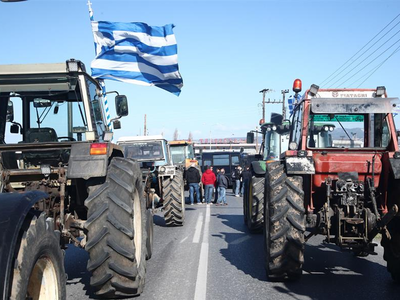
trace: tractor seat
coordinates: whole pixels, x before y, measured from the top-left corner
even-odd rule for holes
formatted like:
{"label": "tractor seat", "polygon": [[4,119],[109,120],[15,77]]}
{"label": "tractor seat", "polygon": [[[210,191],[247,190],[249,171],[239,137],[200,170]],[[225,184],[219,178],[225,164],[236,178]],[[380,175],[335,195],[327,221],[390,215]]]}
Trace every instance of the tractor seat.
{"label": "tractor seat", "polygon": [[26,133],[26,138],[25,142],[29,143],[38,142],[57,142],[58,140],[57,135],[54,129],[49,127],[45,127],[41,128],[29,128]]}

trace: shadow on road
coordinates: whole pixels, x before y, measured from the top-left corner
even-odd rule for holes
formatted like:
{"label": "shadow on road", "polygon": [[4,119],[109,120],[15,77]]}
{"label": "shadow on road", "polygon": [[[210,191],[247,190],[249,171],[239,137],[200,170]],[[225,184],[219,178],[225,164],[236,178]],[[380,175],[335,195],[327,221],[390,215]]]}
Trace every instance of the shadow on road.
{"label": "shadow on road", "polygon": [[[306,244],[305,249],[305,261],[302,278],[298,281],[276,282],[272,283],[272,287],[277,291],[291,296],[295,299],[319,299],[323,300],[338,299],[342,300],[353,299],[383,299],[391,300],[399,299],[400,291],[400,285],[393,282],[382,260],[381,253],[376,256],[363,258],[354,256],[352,252],[343,252],[335,245],[322,243],[322,237],[316,237],[312,245]],[[237,231],[236,233],[228,232],[222,232],[218,235],[214,235],[222,238],[228,243],[228,248],[219,250],[223,257],[238,269],[258,280],[268,281],[264,266],[265,257],[263,235],[250,233],[244,224],[242,215],[218,214],[213,215],[222,220],[223,224]]]}
{"label": "shadow on road", "polygon": [[66,250],[65,261],[65,271],[67,275],[67,286],[71,286],[80,284],[76,289],[82,290],[81,284],[83,285],[83,289],[87,295],[91,298],[95,299],[99,299],[94,293],[94,291],[90,285],[90,274],[86,268],[89,257],[88,253],[83,249],[78,248],[70,244]]}
{"label": "shadow on road", "polygon": [[276,290],[286,294],[292,294],[293,298],[297,298],[300,294],[315,299],[360,299],[399,299],[400,291],[400,285],[393,282],[385,266],[380,263],[373,261],[378,258],[376,256],[364,258],[354,256],[352,252],[343,252],[336,246],[332,244],[322,244],[316,245],[306,245],[305,250],[305,261],[302,278],[297,282],[285,282],[283,286],[274,286]]}
{"label": "shadow on road", "polygon": [[223,224],[232,228],[239,232],[234,233],[230,232],[221,232],[218,236],[224,239],[228,244],[228,248],[219,250],[222,256],[239,270],[240,270],[254,278],[265,281],[266,277],[264,266],[264,257],[263,238],[261,234],[251,234],[243,222],[243,216],[239,215],[215,214],[213,215],[220,219]]}

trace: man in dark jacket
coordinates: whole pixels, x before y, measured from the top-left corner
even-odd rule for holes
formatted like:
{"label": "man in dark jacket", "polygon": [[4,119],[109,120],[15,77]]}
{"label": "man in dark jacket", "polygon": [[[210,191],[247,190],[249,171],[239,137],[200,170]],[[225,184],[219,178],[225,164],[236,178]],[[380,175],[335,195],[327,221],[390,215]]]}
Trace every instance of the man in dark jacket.
{"label": "man in dark jacket", "polygon": [[218,197],[218,179],[220,174],[220,170],[221,169],[217,168],[216,175],[216,180],[215,191],[217,192],[213,193],[216,195],[214,195],[214,199],[213,203],[217,203]]}
{"label": "man in dark jacket", "polygon": [[200,204],[200,197],[199,184],[201,179],[199,170],[196,168],[195,164],[192,164],[186,172],[186,181],[189,186],[189,194],[191,205],[195,204],[194,203],[194,193],[196,193],[196,196],[197,204]]}
{"label": "man in dark jacket", "polygon": [[240,175],[242,183],[242,187],[241,192],[243,196],[247,191],[248,187],[251,179],[252,178],[252,174],[249,166],[245,166],[244,170]]}
{"label": "man in dark jacket", "polygon": [[228,205],[226,199],[226,190],[228,187],[228,179],[226,175],[225,174],[225,170],[223,167],[220,171],[218,179],[218,192],[219,196],[217,205]]}

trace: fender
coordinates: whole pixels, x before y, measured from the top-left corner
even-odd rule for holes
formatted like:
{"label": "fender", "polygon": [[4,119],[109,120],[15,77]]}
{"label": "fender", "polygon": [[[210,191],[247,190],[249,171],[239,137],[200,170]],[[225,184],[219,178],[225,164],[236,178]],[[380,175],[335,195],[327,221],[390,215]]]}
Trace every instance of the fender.
{"label": "fender", "polygon": [[297,175],[308,174],[315,174],[315,169],[314,162],[312,158],[313,157],[302,157],[292,156],[288,156],[285,158],[285,162],[287,174],[293,174]]}
{"label": "fender", "polygon": [[46,193],[38,191],[30,191],[32,192],[20,193],[0,193],[0,295],[0,299],[8,299],[10,282],[10,277],[13,266],[13,258],[20,231],[24,221],[28,213],[33,205],[40,200],[49,197]]}
{"label": "fender", "polygon": [[264,175],[266,172],[266,161],[260,160],[262,161],[252,161],[251,164],[251,168],[256,175]]}

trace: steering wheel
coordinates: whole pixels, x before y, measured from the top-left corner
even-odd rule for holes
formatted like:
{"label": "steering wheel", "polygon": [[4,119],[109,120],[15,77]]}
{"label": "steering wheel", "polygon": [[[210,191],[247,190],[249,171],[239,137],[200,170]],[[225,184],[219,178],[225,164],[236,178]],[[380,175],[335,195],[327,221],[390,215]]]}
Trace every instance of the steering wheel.
{"label": "steering wheel", "polygon": [[57,138],[58,140],[65,139],[69,141],[76,141],[76,139],[72,137],[64,136],[63,137],[59,137]]}

